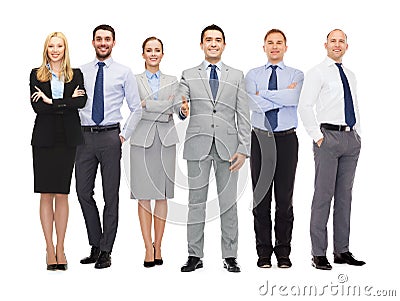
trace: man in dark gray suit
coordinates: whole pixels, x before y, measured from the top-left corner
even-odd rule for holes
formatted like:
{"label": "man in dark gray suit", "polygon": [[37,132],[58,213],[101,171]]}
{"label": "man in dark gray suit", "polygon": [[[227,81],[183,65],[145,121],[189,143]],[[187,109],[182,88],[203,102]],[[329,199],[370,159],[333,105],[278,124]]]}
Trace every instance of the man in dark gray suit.
{"label": "man in dark gray suit", "polygon": [[189,257],[185,265],[181,268],[181,272],[190,272],[203,266],[201,259],[203,255],[205,217],[210,170],[212,164],[214,167],[220,211],[222,237],[221,242],[222,255],[225,268],[231,272],[241,272],[236,260],[238,243],[238,222],[236,205],[238,173],[249,153],[250,139],[250,129],[248,99],[245,89],[243,73],[222,63],[221,56],[225,47],[225,36],[221,28],[215,25],[211,25],[202,30],[200,47],[204,51],[205,59],[199,66],[183,71],[177,96],[188,102],[190,107],[190,118],[186,133],[183,156],[187,160],[189,192],[189,206],[187,226],[188,253]]}
{"label": "man in dark gray suit", "polygon": [[[94,29],[92,44],[96,52],[96,59],[81,67],[85,81],[85,86],[88,97],[86,105],[80,112],[84,141],[77,149],[75,170],[77,194],[85,220],[91,252],[89,256],[81,260],[82,264],[95,263],[95,268],[108,268],[111,264],[111,253],[117,232],[120,178],[121,170],[120,164],[122,143],[131,136],[142,115],[141,104],[135,77],[129,68],[114,61],[111,56],[112,49],[115,44],[115,31],[110,25],[100,25]],[[104,201],[103,220],[103,227],[101,223],[98,208],[93,197],[95,180],[99,164],[100,166]],[[124,126],[120,130],[120,122],[122,118],[120,110],[125,98],[131,112]]]}

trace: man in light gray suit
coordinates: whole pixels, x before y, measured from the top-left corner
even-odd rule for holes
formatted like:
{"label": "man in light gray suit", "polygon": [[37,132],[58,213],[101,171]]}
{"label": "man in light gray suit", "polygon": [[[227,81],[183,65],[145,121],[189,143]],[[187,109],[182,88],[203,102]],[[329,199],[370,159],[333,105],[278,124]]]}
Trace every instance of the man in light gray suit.
{"label": "man in light gray suit", "polygon": [[238,243],[238,224],[236,200],[237,192],[238,171],[242,166],[249,155],[250,133],[248,98],[246,93],[243,73],[222,63],[221,56],[225,47],[225,35],[221,28],[213,24],[202,30],[200,47],[204,51],[205,59],[199,66],[183,71],[177,96],[182,99],[183,103],[188,102],[190,107],[190,117],[185,140],[183,158],[187,160],[189,192],[189,206],[187,228],[188,251],[189,257],[185,265],[181,267],[181,272],[190,272],[202,267],[204,236],[205,214],[210,171],[213,164],[215,173],[220,211],[221,227],[221,245],[224,267],[230,272],[241,272],[236,260]]}

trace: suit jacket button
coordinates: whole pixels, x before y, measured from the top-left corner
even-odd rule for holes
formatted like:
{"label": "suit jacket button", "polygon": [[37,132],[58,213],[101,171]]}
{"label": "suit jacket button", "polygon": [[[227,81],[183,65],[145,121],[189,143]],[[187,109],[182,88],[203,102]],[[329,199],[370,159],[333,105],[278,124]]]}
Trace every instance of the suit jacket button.
{"label": "suit jacket button", "polygon": [[214,128],[214,124],[212,124],[211,127]]}
{"label": "suit jacket button", "polygon": [[214,108],[213,113],[216,113],[216,110]]}

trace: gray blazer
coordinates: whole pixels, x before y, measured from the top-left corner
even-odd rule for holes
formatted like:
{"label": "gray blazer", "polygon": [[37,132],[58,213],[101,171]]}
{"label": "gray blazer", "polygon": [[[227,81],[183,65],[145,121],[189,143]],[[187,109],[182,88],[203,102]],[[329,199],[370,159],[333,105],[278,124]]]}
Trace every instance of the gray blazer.
{"label": "gray blazer", "polygon": [[181,101],[181,95],[185,96],[189,100],[190,110],[189,124],[187,128],[183,154],[183,158],[187,160],[200,160],[209,154],[213,141],[213,137],[215,137],[216,148],[219,155],[223,160],[228,160],[232,157],[234,153],[238,152],[249,156],[251,126],[249,116],[248,96],[245,90],[245,86],[243,72],[222,64],[221,77],[219,81],[219,87],[215,102],[213,99],[206,70],[203,64],[199,66],[183,71],[181,80],[179,86],[176,102]]}
{"label": "gray blazer", "polygon": [[170,146],[180,142],[178,137],[173,118],[173,113],[178,112],[180,107],[174,105],[175,96],[178,85],[177,78],[174,76],[166,75],[162,73],[160,75],[160,88],[158,92],[158,100],[154,100],[153,94],[148,82],[145,72],[136,76],[140,98],[146,101],[146,106],[143,110],[142,117],[130,139],[130,144],[133,145],[146,148],[151,146],[154,140],[156,127],[157,128],[161,141],[164,146]]}

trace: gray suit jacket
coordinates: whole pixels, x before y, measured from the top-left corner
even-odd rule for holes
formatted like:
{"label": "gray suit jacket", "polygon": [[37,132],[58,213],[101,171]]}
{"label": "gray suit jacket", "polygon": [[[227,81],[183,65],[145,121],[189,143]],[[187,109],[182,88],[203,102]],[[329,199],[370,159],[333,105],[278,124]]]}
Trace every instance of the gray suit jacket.
{"label": "gray suit jacket", "polygon": [[238,152],[249,156],[251,126],[249,116],[248,98],[245,88],[243,72],[230,67],[222,63],[221,77],[219,80],[219,87],[215,102],[213,99],[206,70],[203,64],[199,66],[183,71],[180,83],[176,102],[181,101],[181,95],[185,96],[189,100],[190,110],[189,124],[186,131],[186,135],[184,147],[183,158],[187,160],[200,160],[209,154],[213,141],[213,137],[215,137],[216,148],[219,155],[223,160],[228,160],[232,157],[234,153]]}
{"label": "gray suit jacket", "polygon": [[164,146],[170,146],[179,142],[178,136],[175,127],[173,117],[174,111],[179,110],[179,106],[174,106],[175,95],[177,90],[178,84],[177,80],[175,76],[166,75],[162,73],[160,75],[160,88],[158,92],[158,99],[154,100],[153,93],[149,85],[145,72],[136,76],[140,98],[146,101],[146,106],[143,110],[142,117],[130,139],[131,145],[139,146],[147,148],[151,146],[154,140],[156,127],[157,128],[161,141]]}

